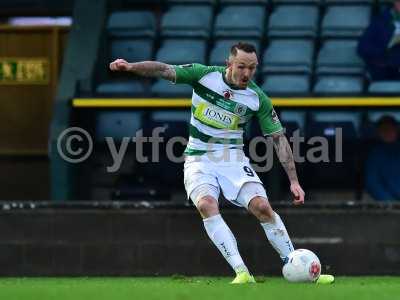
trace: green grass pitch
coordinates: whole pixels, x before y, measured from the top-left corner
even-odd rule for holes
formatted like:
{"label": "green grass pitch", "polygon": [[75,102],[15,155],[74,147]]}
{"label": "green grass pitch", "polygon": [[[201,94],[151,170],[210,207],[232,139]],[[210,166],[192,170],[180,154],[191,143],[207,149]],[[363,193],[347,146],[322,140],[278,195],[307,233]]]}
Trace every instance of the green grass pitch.
{"label": "green grass pitch", "polygon": [[149,299],[166,300],[174,299],[178,300],[215,299],[219,300],[226,299],[232,300],[239,299],[261,299],[282,300],[286,299],[300,300],[305,299],[309,300],[318,299],[324,300],[335,299],[346,300],[369,299],[373,300],[400,299],[400,277],[337,277],[335,283],[331,285],[299,284],[289,283],[278,277],[257,277],[258,283],[251,285],[234,286],[228,284],[231,278],[223,277],[192,277],[175,276],[168,278],[164,277],[94,278],[4,278],[0,279],[0,299],[15,300],[77,300],[81,299],[88,300],[92,299],[101,300],[122,300],[126,299],[133,300]]}

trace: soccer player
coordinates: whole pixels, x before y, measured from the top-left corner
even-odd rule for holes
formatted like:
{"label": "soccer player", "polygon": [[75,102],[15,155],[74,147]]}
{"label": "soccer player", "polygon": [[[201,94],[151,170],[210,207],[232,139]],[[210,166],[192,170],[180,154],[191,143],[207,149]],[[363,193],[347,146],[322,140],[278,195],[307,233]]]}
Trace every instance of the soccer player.
{"label": "soccer player", "polygon": [[193,202],[202,217],[205,229],[209,237],[235,272],[236,276],[232,283],[255,283],[238,250],[236,239],[219,212],[218,200],[221,189],[226,199],[237,205],[244,207],[258,219],[269,241],[285,264],[288,254],[294,249],[284,224],[278,214],[272,209],[261,181],[243,153],[243,127],[253,117],[257,118],[264,135],[272,137],[275,150],[288,176],[290,183],[290,190],[294,197],[294,205],[303,205],[305,193],[299,183],[292,152],[278,117],[274,110],[270,100],[265,94],[252,80],[258,64],[255,46],[245,43],[239,43],[232,46],[226,66],[206,66],[199,64],[191,64],[174,66],[160,62],[152,61],[130,63],[120,58],[110,64],[110,70],[131,72],[140,76],[163,78],[177,84],[188,84],[193,87],[192,102],[192,113],[190,123],[190,137],[185,151],[184,182],[187,195]]}

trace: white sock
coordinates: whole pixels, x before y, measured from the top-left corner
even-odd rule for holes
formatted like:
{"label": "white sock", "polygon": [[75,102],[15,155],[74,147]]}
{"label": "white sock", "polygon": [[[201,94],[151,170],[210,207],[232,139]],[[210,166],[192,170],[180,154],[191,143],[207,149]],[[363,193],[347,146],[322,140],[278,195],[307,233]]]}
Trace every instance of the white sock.
{"label": "white sock", "polygon": [[238,249],[237,242],[233,234],[223,219],[220,214],[204,219],[203,220],[205,229],[208,235],[212,241],[236,273],[240,271],[248,271],[239,253]]}
{"label": "white sock", "polygon": [[294,250],[292,243],[285,227],[279,215],[274,211],[274,223],[260,223],[263,228],[269,241],[273,247],[278,253],[283,261],[284,261],[288,254]]}

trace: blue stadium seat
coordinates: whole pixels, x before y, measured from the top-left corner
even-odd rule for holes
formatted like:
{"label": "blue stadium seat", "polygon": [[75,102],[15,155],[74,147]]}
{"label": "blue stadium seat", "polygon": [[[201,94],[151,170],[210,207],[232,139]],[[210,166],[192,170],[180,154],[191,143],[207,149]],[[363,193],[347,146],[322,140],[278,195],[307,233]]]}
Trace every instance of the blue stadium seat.
{"label": "blue stadium seat", "polygon": [[225,6],[216,18],[214,30],[214,36],[217,38],[244,38],[248,39],[255,38],[260,39],[264,33],[265,7],[263,6],[242,6],[237,5],[233,6]]}
{"label": "blue stadium seat", "polygon": [[389,115],[396,119],[398,123],[399,122],[400,124],[400,111],[392,110],[381,110],[377,111],[376,110],[368,112],[367,117],[368,122],[374,123],[375,124],[381,117],[385,115]]}
{"label": "blue stadium seat", "polygon": [[207,4],[216,5],[216,4],[218,0],[162,0],[164,1],[168,4],[167,5],[177,4],[194,5],[203,4]]}
{"label": "blue stadium seat", "polygon": [[162,44],[158,51],[156,56],[156,60],[159,61],[171,64],[177,64],[198,63],[205,64],[206,44],[203,40],[189,39],[166,39]]}
{"label": "blue stadium seat", "polygon": [[143,113],[135,111],[100,111],[96,113],[96,121],[95,132],[96,140],[101,143],[105,142],[105,137],[112,137],[117,143],[121,142],[124,137],[134,137],[137,131],[142,128],[142,121]]}
{"label": "blue stadium seat", "polygon": [[342,135],[344,139],[354,140],[358,138],[361,124],[361,114],[358,112],[328,111],[322,111],[320,112],[312,112],[310,119],[308,123],[308,136],[318,136],[322,137],[324,136],[329,138],[334,136],[336,128],[342,128]]}
{"label": "blue stadium seat", "polygon": [[298,5],[299,3],[300,5],[307,4],[319,4],[325,0],[271,0],[271,2],[275,5],[279,5],[294,4]]}
{"label": "blue stadium seat", "polygon": [[118,58],[122,58],[130,62],[142,61],[147,60],[151,60],[153,51],[153,39],[117,39],[111,41],[111,60],[114,60]]}
{"label": "blue stadium seat", "polygon": [[161,36],[165,38],[202,38],[207,39],[210,35],[212,16],[212,6],[184,6],[179,5],[177,6],[172,6],[163,16],[161,24]]}
{"label": "blue stadium seat", "polygon": [[159,81],[155,82],[151,88],[151,92],[154,97],[181,97],[190,98],[192,94],[192,87],[188,85],[184,84],[174,84],[166,80],[157,80]]}
{"label": "blue stadium seat", "polygon": [[[142,153],[148,160],[147,162],[137,161],[135,164],[134,174],[130,177],[117,183],[114,193],[114,199],[125,199],[164,200],[169,199],[172,193],[182,189],[183,175],[183,161],[177,162],[170,159],[181,157],[186,145],[180,142],[187,141],[188,135],[188,123],[190,119],[190,110],[182,111],[169,110],[167,111],[153,111],[144,119],[143,128],[143,136],[148,137],[154,136],[157,128],[160,138],[158,146],[154,149],[154,143],[143,143]],[[178,136],[180,140],[170,140]]]}
{"label": "blue stadium seat", "polygon": [[96,89],[96,93],[101,95],[105,95],[109,96],[116,95],[134,96],[141,95],[145,94],[145,90],[143,84],[139,81],[129,80],[131,81],[112,81],[99,84]]}
{"label": "blue stadium seat", "polygon": [[314,94],[328,95],[355,95],[363,93],[363,78],[359,76],[318,76],[316,84],[313,90]]}
{"label": "blue stadium seat", "polygon": [[[361,120],[361,115],[359,112],[339,111],[322,111],[318,112],[310,112],[305,135],[310,138],[307,143],[309,145],[307,150],[308,158],[305,164],[304,172],[305,188],[318,188],[318,189],[335,186],[335,188],[347,188],[355,190],[357,186],[357,180],[359,172],[359,157],[360,153],[359,144],[359,139]],[[341,128],[341,134],[342,138],[340,138],[340,131],[336,128]]]}
{"label": "blue stadium seat", "polygon": [[367,143],[376,141],[378,137],[377,134],[376,128],[378,120],[382,117],[388,115],[392,117],[400,124],[400,111],[394,110],[374,110],[376,109],[369,111],[366,115],[366,122],[363,124],[362,131],[361,135],[363,140],[367,141]]}
{"label": "blue stadium seat", "polygon": [[146,11],[127,11],[125,12],[115,12],[111,14],[108,20],[107,27],[107,31],[109,36],[114,37],[133,37],[137,38],[139,37],[154,38],[156,33],[156,22],[155,17],[152,12]]}
{"label": "blue stadium seat", "polygon": [[247,4],[245,5],[254,4],[267,5],[269,1],[270,0],[219,0],[219,3],[222,5],[232,5],[236,4],[241,5]]}
{"label": "blue stadium seat", "polygon": [[317,74],[343,74],[360,75],[364,74],[364,63],[362,59],[358,56],[357,51],[357,40],[328,40],[323,43],[317,59]]}
{"label": "blue stadium seat", "polygon": [[304,40],[296,39],[294,40],[272,40],[269,46],[265,51],[263,57],[262,73],[311,73],[313,61],[314,43],[310,40]]}
{"label": "blue stadium seat", "polygon": [[270,16],[268,31],[268,36],[272,38],[293,37],[305,37],[312,38],[316,37],[318,28],[318,7],[311,5],[278,5]]}
{"label": "blue stadium seat", "polygon": [[397,79],[397,81],[393,80],[394,81],[381,81],[371,82],[369,86],[368,91],[370,94],[391,95],[400,95],[400,83]]}
{"label": "blue stadium seat", "polygon": [[370,20],[371,10],[370,6],[363,5],[351,6],[347,6],[339,5],[337,6],[328,6],[327,10],[322,22],[321,29],[321,36],[324,38],[346,38],[351,37],[356,38],[360,36],[364,30],[368,25]]}
{"label": "blue stadium seat", "polygon": [[306,113],[303,111],[293,111],[285,110],[280,112],[280,120],[286,132],[286,135],[290,137],[293,136],[294,131],[299,130],[301,135],[304,133],[306,118]]}
{"label": "blue stadium seat", "polygon": [[215,44],[210,53],[209,60],[209,64],[212,65],[225,65],[225,62],[228,58],[231,46],[239,42],[243,42],[250,43],[254,45],[258,53],[259,53],[260,47],[260,41],[258,40],[252,40],[244,39],[240,40],[228,39],[220,39],[215,42]]}
{"label": "blue stadium seat", "polygon": [[[144,125],[144,136],[152,136],[152,132],[154,128],[161,127],[164,129],[160,136],[163,136],[166,140],[174,137],[182,137],[188,140],[189,132],[189,126],[191,115],[190,110],[174,110],[170,111],[153,111],[145,122]],[[148,150],[152,151],[151,146]],[[167,153],[162,153],[165,155]]]}
{"label": "blue stadium seat", "polygon": [[[164,143],[161,144],[159,148],[159,162],[150,162],[142,165],[140,174],[147,178],[149,182],[153,184],[157,183],[155,188],[165,185],[167,188],[180,187],[183,179],[183,174],[182,170],[183,166],[183,162],[179,163],[175,163],[169,159],[166,146],[168,142],[171,138],[179,137],[183,142],[183,140],[187,141],[189,133],[190,110],[184,111],[154,111],[144,125],[144,136],[153,136],[153,130],[158,127],[164,129],[159,135],[164,138]],[[175,142],[173,149],[173,153],[175,157],[181,156],[186,146],[179,142]],[[143,154],[151,158],[153,152],[153,145],[147,143],[144,148]],[[170,175],[174,173],[174,177]]]}
{"label": "blue stadium seat", "polygon": [[[373,0],[324,0],[326,6],[327,5],[348,5],[365,4],[371,4],[375,1]],[[381,2],[380,0],[379,2]]]}
{"label": "blue stadium seat", "polygon": [[261,88],[269,95],[301,95],[308,94],[310,90],[310,77],[307,75],[269,75],[264,78],[264,82]]}

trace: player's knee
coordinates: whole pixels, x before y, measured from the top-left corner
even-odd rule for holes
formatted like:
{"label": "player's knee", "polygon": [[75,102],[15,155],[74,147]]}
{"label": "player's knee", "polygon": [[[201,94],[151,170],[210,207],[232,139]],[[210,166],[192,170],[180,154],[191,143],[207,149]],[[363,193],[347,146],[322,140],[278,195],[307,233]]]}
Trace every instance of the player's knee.
{"label": "player's knee", "polygon": [[267,223],[273,222],[274,218],[274,212],[268,201],[265,198],[261,197],[256,197],[251,201],[252,207],[252,211],[259,221],[264,222],[269,222]]}
{"label": "player's knee", "polygon": [[200,199],[197,204],[197,208],[203,218],[207,218],[218,214],[219,212],[217,202],[213,197],[209,196],[205,196]]}

